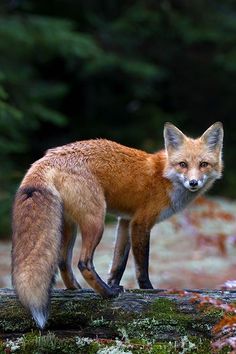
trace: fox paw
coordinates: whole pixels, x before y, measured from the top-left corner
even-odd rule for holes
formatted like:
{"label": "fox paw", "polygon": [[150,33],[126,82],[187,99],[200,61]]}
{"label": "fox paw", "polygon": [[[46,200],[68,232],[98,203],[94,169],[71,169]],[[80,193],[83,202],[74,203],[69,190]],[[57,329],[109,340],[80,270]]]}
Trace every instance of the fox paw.
{"label": "fox paw", "polygon": [[110,287],[114,293],[114,296],[118,296],[119,294],[124,292],[124,290],[123,286],[119,285],[114,285],[110,286]]}

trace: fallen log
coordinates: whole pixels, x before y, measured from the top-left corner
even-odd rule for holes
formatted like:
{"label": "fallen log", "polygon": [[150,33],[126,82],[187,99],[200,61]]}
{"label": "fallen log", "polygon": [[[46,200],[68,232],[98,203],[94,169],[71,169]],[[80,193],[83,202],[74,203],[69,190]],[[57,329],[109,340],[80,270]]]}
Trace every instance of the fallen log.
{"label": "fallen log", "polygon": [[[208,307],[204,310],[198,306],[199,302],[196,294],[221,300],[227,303],[236,303],[236,291],[206,290],[190,290],[186,292],[171,292],[164,290],[134,290],[126,291],[116,298],[110,299],[103,299],[91,290],[79,290],[73,291],[57,289],[52,291],[50,316],[45,330],[49,330],[66,336],[75,334],[82,337],[115,339],[127,337],[132,338],[144,338],[159,341],[177,340],[184,336],[197,336],[201,338],[210,338],[212,328],[223,313],[218,309]],[[0,337],[4,338],[35,330],[36,326],[31,317],[18,301],[13,290],[9,289],[0,289]]]}

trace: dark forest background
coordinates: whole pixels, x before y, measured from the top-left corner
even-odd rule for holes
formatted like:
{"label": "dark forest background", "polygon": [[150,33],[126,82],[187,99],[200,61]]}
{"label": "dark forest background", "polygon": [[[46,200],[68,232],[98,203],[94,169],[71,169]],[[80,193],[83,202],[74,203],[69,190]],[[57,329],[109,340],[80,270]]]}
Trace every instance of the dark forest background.
{"label": "dark forest background", "polygon": [[225,124],[225,146],[224,153],[225,167],[224,178],[214,186],[212,193],[232,198],[236,198],[236,172],[234,156],[236,145],[236,2],[232,0],[147,0],[143,1],[119,0],[102,1],[96,0],[61,0],[53,1],[10,0],[1,2],[0,9],[0,236],[10,235],[10,219],[12,199],[20,180],[31,163],[42,155],[47,148],[77,140],[99,137],[105,137],[127,145],[153,151],[163,146],[162,130],[164,122],[171,121],[187,134],[198,136],[212,123],[219,120]]}

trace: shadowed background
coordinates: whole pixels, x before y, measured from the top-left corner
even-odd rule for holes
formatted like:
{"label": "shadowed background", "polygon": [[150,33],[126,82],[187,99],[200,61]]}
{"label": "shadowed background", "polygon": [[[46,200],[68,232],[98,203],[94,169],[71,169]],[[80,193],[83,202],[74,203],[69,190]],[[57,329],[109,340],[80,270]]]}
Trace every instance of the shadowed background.
{"label": "shadowed background", "polygon": [[234,154],[236,134],[236,98],[236,3],[231,0],[222,1],[218,0],[204,1],[200,0],[126,1],[121,0],[103,1],[54,0],[48,1],[10,0],[1,2],[0,9],[0,163],[0,237],[9,236],[9,216],[12,199],[18,184],[29,165],[41,156],[47,148],[77,140],[98,137],[109,138],[124,144],[153,151],[163,146],[162,130],[164,122],[171,121],[186,133],[195,136],[200,135],[212,122],[222,120],[226,132],[224,154],[225,166],[224,179],[215,186],[213,192],[230,197],[236,197]]}

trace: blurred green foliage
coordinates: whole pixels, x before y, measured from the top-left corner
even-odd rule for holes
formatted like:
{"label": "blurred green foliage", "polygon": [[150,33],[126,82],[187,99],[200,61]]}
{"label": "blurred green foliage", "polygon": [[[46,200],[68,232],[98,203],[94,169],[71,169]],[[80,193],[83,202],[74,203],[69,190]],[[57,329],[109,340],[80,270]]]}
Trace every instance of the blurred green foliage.
{"label": "blurred green foliage", "polygon": [[223,181],[218,183],[213,191],[236,198],[236,184],[234,162],[234,151],[236,136],[236,122],[234,117],[236,109],[236,3],[231,0],[213,0],[209,1],[195,0],[95,1],[61,0],[57,1],[9,0],[0,4],[0,160],[1,164],[0,183],[0,236],[8,235],[10,228],[10,212],[13,196],[20,180],[31,163],[42,155],[47,148],[72,141],[94,137],[104,137],[152,151],[162,146],[162,129],[165,121],[172,121],[187,133],[198,135],[214,121],[220,120],[224,123],[226,132],[225,147],[226,168]]}

